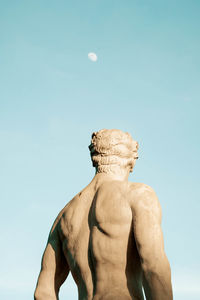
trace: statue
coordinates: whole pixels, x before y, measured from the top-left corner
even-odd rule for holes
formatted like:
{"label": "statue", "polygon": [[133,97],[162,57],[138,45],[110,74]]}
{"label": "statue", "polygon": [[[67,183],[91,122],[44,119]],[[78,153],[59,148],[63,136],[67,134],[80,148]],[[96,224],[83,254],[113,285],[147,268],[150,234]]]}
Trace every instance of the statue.
{"label": "statue", "polygon": [[92,139],[89,147],[93,165],[96,169],[96,173],[92,181],[65,206],[56,219],[50,232],[47,244],[42,260],[42,264],[34,296],[36,300],[58,300],[59,289],[66,279],[70,270],[78,288],[79,300],[144,300],[143,289],[147,300],[172,300],[171,274],[169,263],[164,251],[163,238],[161,227],[161,210],[159,202],[153,189],[145,184],[128,182],[128,177],[133,168],[138,157],[138,144],[130,135],[119,130],[108,130],[104,129],[92,134]]}

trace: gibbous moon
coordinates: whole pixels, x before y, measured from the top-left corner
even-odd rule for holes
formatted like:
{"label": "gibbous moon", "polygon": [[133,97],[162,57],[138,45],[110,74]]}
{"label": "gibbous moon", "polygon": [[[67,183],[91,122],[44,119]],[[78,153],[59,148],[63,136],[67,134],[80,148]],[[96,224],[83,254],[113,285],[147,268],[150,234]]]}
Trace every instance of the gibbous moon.
{"label": "gibbous moon", "polygon": [[88,57],[91,61],[96,62],[97,60],[97,55],[94,53],[90,52],[89,54],[88,52]]}

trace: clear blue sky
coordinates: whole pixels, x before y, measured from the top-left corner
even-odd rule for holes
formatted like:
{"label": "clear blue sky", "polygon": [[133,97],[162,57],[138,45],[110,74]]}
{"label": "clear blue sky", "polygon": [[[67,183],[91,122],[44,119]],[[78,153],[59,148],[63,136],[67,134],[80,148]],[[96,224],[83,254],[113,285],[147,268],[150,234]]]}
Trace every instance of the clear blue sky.
{"label": "clear blue sky", "polygon": [[[94,172],[90,160],[88,149],[92,132],[104,128],[118,128],[129,132],[140,143],[139,156],[134,172],[130,177],[130,181],[143,182],[154,188],[160,200],[163,211],[163,227],[166,251],[171,264],[175,300],[200,300],[200,285],[199,196],[200,143],[199,138],[200,82],[200,2],[193,0],[146,1],[142,0],[112,1],[108,0],[64,1],[15,0],[11,1],[0,1],[0,160],[1,238],[0,299],[31,300],[40,266],[40,262],[50,228],[55,218],[64,205],[92,179]],[[64,285],[60,299],[77,299],[76,289],[70,278]],[[95,52],[98,56],[98,62],[91,62],[87,56],[89,52]]]}

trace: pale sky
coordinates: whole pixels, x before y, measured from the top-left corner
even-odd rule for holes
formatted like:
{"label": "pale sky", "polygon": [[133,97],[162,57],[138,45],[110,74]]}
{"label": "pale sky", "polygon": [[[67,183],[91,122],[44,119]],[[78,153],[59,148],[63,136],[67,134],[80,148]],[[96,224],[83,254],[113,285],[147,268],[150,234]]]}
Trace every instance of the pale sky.
{"label": "pale sky", "polygon": [[[199,238],[200,218],[199,190],[200,144],[199,137],[200,83],[200,2],[196,0],[184,1],[140,0],[114,1],[106,0],[66,1],[12,0],[14,1],[0,1],[0,151],[1,246],[0,251],[1,262],[0,275],[0,299],[14,300],[26,300],[32,297],[40,267],[40,262],[50,228],[58,213],[72,197],[88,184],[94,175],[88,149],[92,132],[105,128],[115,128],[127,131],[139,142],[139,159],[130,180],[145,183],[153,187],[160,200],[163,213],[162,227],[164,234],[166,252],[171,265],[175,300],[200,300],[200,243]],[[77,298],[76,287],[70,277],[61,290],[60,300]],[[87,58],[90,52],[96,53],[98,60],[94,63]]]}

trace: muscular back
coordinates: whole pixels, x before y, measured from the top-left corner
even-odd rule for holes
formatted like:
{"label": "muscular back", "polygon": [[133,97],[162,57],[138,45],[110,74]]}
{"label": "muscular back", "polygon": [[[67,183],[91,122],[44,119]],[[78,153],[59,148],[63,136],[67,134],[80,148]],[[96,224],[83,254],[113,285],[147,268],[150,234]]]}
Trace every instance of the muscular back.
{"label": "muscular back", "polygon": [[129,202],[129,186],[128,182],[118,181],[110,181],[102,184],[98,187],[90,186],[75,198],[67,207],[61,219],[61,233],[63,248],[66,258],[79,289],[79,295],[80,299],[143,299],[141,279],[141,267],[132,229],[132,211]]}
{"label": "muscular back", "polygon": [[172,300],[172,294],[169,264],[164,251],[162,232],[160,227],[161,213],[158,200],[153,190],[146,185],[114,180],[104,176],[99,179],[95,176],[92,182],[81,192],[71,200],[58,216],[52,228],[42,262],[42,266],[35,293],[35,300],[57,300],[59,289],[70,271],[71,271],[78,288],[79,300],[143,300],[142,285],[145,289],[146,300]]}
{"label": "muscular back", "polygon": [[42,260],[42,265],[35,292],[35,300],[58,300],[59,288],[66,279],[70,270],[77,284],[79,295],[79,300],[143,300],[142,285],[147,300],[172,300],[171,274],[169,264],[165,254],[161,226],[161,212],[158,199],[151,188],[143,184],[129,183],[128,177],[133,168],[138,157],[138,144],[128,133],[114,129],[110,130],[104,129],[93,133],[89,148],[93,165],[96,169],[96,173],[92,181],[85,189],[72,199],[60,213],[53,225]]}

